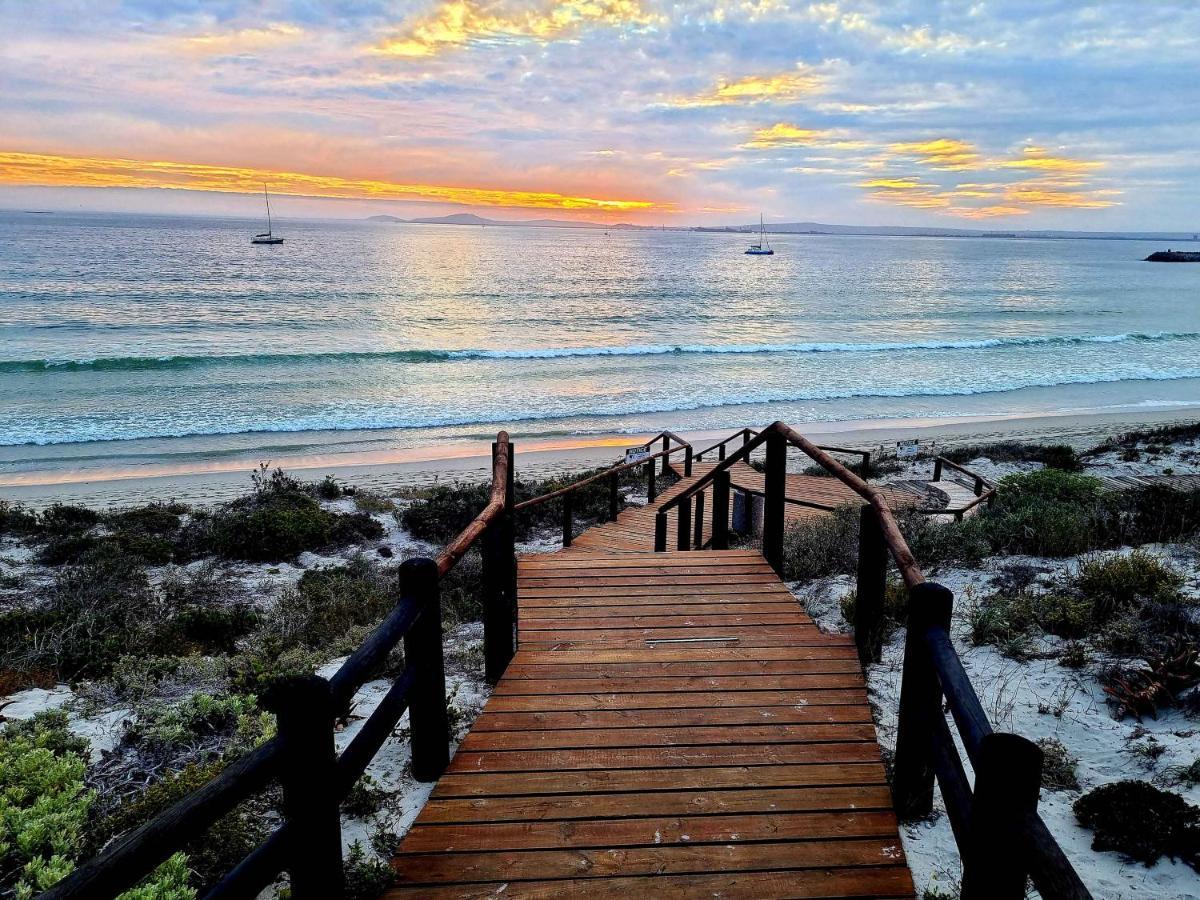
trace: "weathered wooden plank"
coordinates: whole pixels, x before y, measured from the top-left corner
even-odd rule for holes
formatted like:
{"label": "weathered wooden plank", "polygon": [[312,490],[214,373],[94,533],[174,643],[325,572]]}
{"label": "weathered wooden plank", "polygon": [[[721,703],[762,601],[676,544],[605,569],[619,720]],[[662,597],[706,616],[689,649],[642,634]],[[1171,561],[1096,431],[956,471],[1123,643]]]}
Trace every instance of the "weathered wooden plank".
{"label": "weathered wooden plank", "polygon": [[680,691],[795,690],[864,687],[865,681],[861,673],[836,673],[831,674],[765,676],[683,676],[548,680],[526,679],[510,679],[498,684],[493,694],[499,696],[534,696],[607,693],[631,693]]}
{"label": "weathered wooden plank", "polygon": [[879,758],[879,748],[872,742],[841,742],[833,743],[765,745],[761,744],[607,748],[531,751],[477,752],[458,751],[452,760],[448,772],[499,772],[554,771],[601,768],[608,769],[725,766],[762,766],[782,764],[871,762]]}
{"label": "weathered wooden plank", "polygon": [[708,726],[684,727],[543,730],[533,731],[471,731],[460,745],[459,752],[481,752],[514,750],[581,749],[628,747],[640,748],[721,744],[731,746],[756,743],[780,744],[789,743],[818,743],[875,740],[875,730],[872,724],[820,724],[782,725],[773,723],[764,725]]}
{"label": "weathered wooden plank", "polygon": [[884,785],[886,780],[882,762],[876,761],[864,763],[819,763],[754,766],[717,766],[693,768],[660,768],[613,770],[567,770],[536,772],[468,773],[449,772],[439,780],[433,792],[435,798],[691,790],[735,788],[746,789],[781,787]]}
{"label": "weathered wooden plank", "polygon": [[758,871],[714,874],[656,875],[645,877],[616,877],[599,881],[592,879],[575,879],[527,881],[508,881],[467,885],[397,887],[388,892],[387,897],[419,896],[431,900],[450,898],[470,900],[501,897],[511,900],[549,900],[603,897],[621,898],[648,897],[665,900],[686,897],[718,897],[724,900],[771,900],[846,897],[889,899],[912,897],[914,890],[910,873],[906,867],[895,865],[869,868]]}
{"label": "weathered wooden plank", "polygon": [[626,728],[743,725],[754,725],[766,722],[785,724],[826,723],[868,723],[872,721],[868,707],[858,704],[822,705],[813,702],[802,706],[763,706],[683,709],[675,708],[620,710],[590,710],[502,712],[487,710],[475,721],[472,731],[495,731],[582,728]]}
{"label": "weathered wooden plank", "polygon": [[515,663],[510,665],[505,674],[508,680],[537,679],[616,679],[634,676],[642,677],[671,676],[758,676],[847,673],[861,673],[861,668],[856,658],[844,657],[834,659],[723,662],[701,661],[622,663],[598,664],[584,671],[569,667]]}
{"label": "weathered wooden plank", "polygon": [[401,883],[467,882],[579,877],[596,878],[633,875],[709,872],[722,873],[744,870],[877,866],[904,860],[898,836],[883,838],[861,838],[841,840],[788,841],[751,844],[709,844],[623,848],[619,853],[604,849],[540,850],[494,853],[412,854],[402,851],[392,863]]}
{"label": "weathered wooden plank", "polygon": [[885,785],[863,785],[851,787],[822,787],[660,791],[628,793],[477,797],[469,799],[431,799],[422,811],[421,822],[440,823],[562,821],[620,816],[653,815],[661,816],[716,815],[763,812],[768,813],[853,810],[893,810],[890,789]]}
{"label": "weathered wooden plank", "polygon": [[422,823],[413,828],[405,840],[405,853],[457,853],[482,851],[687,845],[691,844],[885,837],[896,834],[896,817],[890,810],[866,812],[768,812],[752,814],[661,816],[646,818],[593,818],[568,824],[552,821],[509,823],[480,823],[447,825]]}

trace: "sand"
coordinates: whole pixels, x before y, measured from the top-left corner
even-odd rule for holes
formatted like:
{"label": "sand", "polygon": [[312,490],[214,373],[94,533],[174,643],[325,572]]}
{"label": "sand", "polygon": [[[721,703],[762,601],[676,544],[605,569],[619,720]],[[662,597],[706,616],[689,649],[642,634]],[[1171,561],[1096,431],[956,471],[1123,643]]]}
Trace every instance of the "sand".
{"label": "sand", "polygon": [[[251,441],[241,448],[234,443],[217,455],[200,439],[174,439],[169,452],[162,448],[148,461],[93,468],[72,467],[70,451],[62,445],[42,448],[22,448],[21,461],[0,465],[0,498],[37,508],[61,501],[101,507],[173,499],[194,504],[218,503],[246,492],[250,472],[264,460],[310,479],[329,474],[346,483],[384,493],[455,481],[481,481],[490,478],[489,440],[457,440],[423,447],[361,450],[370,434],[361,437],[332,432],[324,450],[319,450],[322,436],[304,435],[304,452],[289,454],[284,437],[269,455]],[[1121,411],[1031,415],[812,422],[799,426],[806,435],[821,443],[891,450],[896,441],[918,439],[924,447],[1007,440],[1066,442],[1082,450],[1126,429],[1200,419],[1200,405],[1196,408],[1163,407]],[[541,477],[608,463],[650,435],[597,435],[552,438],[525,438],[514,429],[519,477]],[[728,430],[682,433],[699,450],[747,424],[731,421]]]}

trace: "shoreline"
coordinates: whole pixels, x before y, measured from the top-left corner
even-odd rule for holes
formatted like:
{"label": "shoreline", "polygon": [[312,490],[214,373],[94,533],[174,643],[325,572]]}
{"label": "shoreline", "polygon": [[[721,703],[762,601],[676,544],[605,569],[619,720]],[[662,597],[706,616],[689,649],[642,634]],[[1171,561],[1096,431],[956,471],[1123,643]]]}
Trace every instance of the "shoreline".
{"label": "shoreline", "polygon": [[[158,462],[90,469],[52,467],[0,474],[0,500],[40,507],[60,502],[99,506],[125,505],[170,499],[202,504],[226,500],[246,491],[250,473],[263,460],[289,471],[332,476],[349,484],[385,493],[428,486],[444,481],[484,481],[490,474],[489,442],[481,436],[473,440],[461,438],[418,446],[338,451],[337,444],[362,445],[353,435],[332,436],[316,451],[287,453],[289,435],[279,434],[281,454],[264,454],[261,447],[232,448],[219,459],[201,449],[203,439],[190,439],[192,452],[174,453],[180,462]],[[1066,412],[1062,411],[921,418],[892,418],[818,421],[800,424],[805,434],[819,442],[878,448],[913,438],[927,445],[995,442],[1006,440],[1068,443],[1084,450],[1112,434],[1128,429],[1200,419],[1200,401],[1195,407],[1165,406],[1138,410]],[[523,438],[519,430],[511,432],[523,477],[543,477],[608,463],[649,434],[613,434]],[[726,429],[682,430],[682,436],[701,450],[747,423],[731,423]],[[64,445],[52,445],[42,455],[49,463]],[[313,444],[319,433],[305,433],[304,444]]]}

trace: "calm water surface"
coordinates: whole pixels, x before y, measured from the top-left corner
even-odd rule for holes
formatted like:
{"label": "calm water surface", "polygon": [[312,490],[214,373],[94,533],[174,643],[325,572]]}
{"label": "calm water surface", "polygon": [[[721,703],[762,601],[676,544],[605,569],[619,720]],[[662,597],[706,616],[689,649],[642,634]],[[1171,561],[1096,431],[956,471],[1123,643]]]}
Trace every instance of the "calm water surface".
{"label": "calm water surface", "polygon": [[494,424],[516,425],[525,435],[639,431],[666,420],[677,428],[725,426],[785,414],[793,421],[1131,407],[1200,401],[1200,266],[1153,265],[1139,260],[1158,245],[1137,242],[791,236],[772,237],[775,257],[746,257],[740,236],[675,232],[615,232],[284,221],[285,245],[253,248],[247,241],[258,223],[235,220],[0,213],[0,444],[13,446],[194,436],[401,429],[405,441],[429,440],[432,435],[485,433]]}

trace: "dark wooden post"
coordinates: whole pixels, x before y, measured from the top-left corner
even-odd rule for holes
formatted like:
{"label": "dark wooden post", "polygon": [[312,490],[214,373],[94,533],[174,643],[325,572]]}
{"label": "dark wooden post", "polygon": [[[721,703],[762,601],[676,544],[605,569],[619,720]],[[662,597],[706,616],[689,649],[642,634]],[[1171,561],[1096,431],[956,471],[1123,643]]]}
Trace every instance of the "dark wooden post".
{"label": "dark wooden post", "polygon": [[782,577],[783,563],[783,543],[786,479],[786,441],[782,434],[772,430],[766,441],[766,458],[764,516],[762,534],[762,554],[776,573]]}
{"label": "dark wooden post", "polygon": [[402,594],[415,598],[421,604],[421,612],[404,639],[405,663],[415,669],[409,705],[413,778],[421,782],[437,781],[449,762],[449,727],[446,704],[442,625],[438,584],[437,563],[427,558],[412,558],[401,564],[400,571]]}
{"label": "dark wooden post", "polygon": [[[483,537],[482,556],[483,570],[482,577],[484,632],[485,678],[491,684],[498,682],[514,653],[514,600],[512,595],[514,552],[514,534],[511,496],[512,482],[512,452],[510,444],[509,476],[506,488],[505,509],[501,516],[488,527]],[[493,459],[497,451],[497,445],[493,443]]]}
{"label": "dark wooden post", "polygon": [[1036,812],[1040,790],[1043,753],[1035,743],[1014,734],[994,733],[982,737],[975,766],[975,779],[968,839],[962,853],[964,870],[961,894],[962,900],[1019,900],[1024,897],[1029,873],[1026,854],[1021,849],[1025,842],[1024,823],[1029,815]]}
{"label": "dark wooden post", "polygon": [[284,745],[280,774],[284,817],[292,831],[287,864],[293,896],[299,900],[317,900],[342,897],[344,893],[339,803],[337,790],[336,758],[333,734],[335,712],[328,681],[313,675],[291,679],[280,687],[270,703],[277,717],[279,735]]}
{"label": "dark wooden post", "polygon": [[692,476],[693,464],[693,451],[691,446],[687,446],[685,449],[684,474],[686,478]]}
{"label": "dark wooden post", "polygon": [[928,816],[932,809],[935,771],[932,762],[931,743],[935,718],[942,715],[942,692],[925,640],[925,633],[935,627],[949,629],[953,602],[953,592],[938,584],[926,581],[910,590],[907,631],[903,666],[893,781],[894,808],[902,821]]}
{"label": "dark wooden post", "polygon": [[881,659],[883,635],[884,603],[887,576],[888,550],[876,510],[870,503],[861,507],[856,597],[854,615],[855,640],[861,665],[877,662]]}
{"label": "dark wooden post", "polygon": [[711,547],[715,550],[721,550],[728,549],[730,487],[730,475],[728,469],[718,471],[714,477],[713,486],[712,519],[712,528]]}
{"label": "dark wooden post", "polygon": [[562,496],[562,547],[567,548],[571,547],[573,536],[573,492],[570,491]]}
{"label": "dark wooden post", "polygon": [[719,461],[724,461],[726,457],[726,446],[724,442],[719,445]]}
{"label": "dark wooden post", "polygon": [[613,472],[609,478],[609,520],[614,522],[617,518],[619,513],[619,473]]}
{"label": "dark wooden post", "polygon": [[974,493],[977,498],[982,495],[984,487],[982,478],[976,475],[974,482]]}
{"label": "dark wooden post", "polygon": [[653,460],[650,460],[647,465],[647,492],[648,502],[653,503],[657,496],[656,485],[656,468]]}
{"label": "dark wooden post", "polygon": [[697,549],[703,549],[703,535],[704,509],[705,503],[703,490],[695,496],[694,533],[694,547]]}
{"label": "dark wooden post", "polygon": [[742,430],[742,442],[744,446],[749,443],[751,438],[750,433],[750,429],[746,428]]}
{"label": "dark wooden post", "polygon": [[666,552],[667,526],[667,513],[661,511],[656,514],[655,521],[655,552]]}
{"label": "dark wooden post", "polygon": [[676,545],[678,550],[687,551],[691,549],[690,541],[691,537],[691,516],[692,508],[690,499],[686,498],[677,505],[677,532]]}
{"label": "dark wooden post", "polygon": [[940,457],[935,459],[932,481],[941,481],[943,470],[943,461]]}
{"label": "dark wooden post", "polygon": [[664,435],[662,442],[662,448],[664,454],[661,458],[661,474],[666,475],[669,471],[669,455],[664,452],[670,449],[670,438]]}

